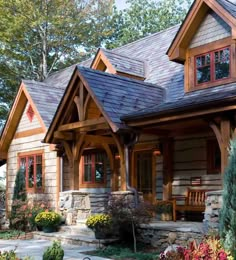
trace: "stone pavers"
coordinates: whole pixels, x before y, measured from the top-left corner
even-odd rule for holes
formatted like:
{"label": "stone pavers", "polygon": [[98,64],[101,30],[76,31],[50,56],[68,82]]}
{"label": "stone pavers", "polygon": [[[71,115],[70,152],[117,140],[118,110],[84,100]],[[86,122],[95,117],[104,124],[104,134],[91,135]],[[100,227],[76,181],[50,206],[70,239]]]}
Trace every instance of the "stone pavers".
{"label": "stone pavers", "polygon": [[[28,256],[33,257],[34,260],[42,260],[42,257],[43,253],[46,249],[46,248],[52,244],[52,242],[47,240],[42,240],[32,239],[30,240],[0,240],[0,251],[5,251],[12,250],[12,249],[16,251],[17,256],[21,257]],[[62,244],[65,253],[64,260],[109,260],[104,258],[86,255],[81,253],[81,252],[85,252],[93,250],[91,246],[89,247],[72,245],[68,245]],[[88,259],[85,258],[88,257]]]}

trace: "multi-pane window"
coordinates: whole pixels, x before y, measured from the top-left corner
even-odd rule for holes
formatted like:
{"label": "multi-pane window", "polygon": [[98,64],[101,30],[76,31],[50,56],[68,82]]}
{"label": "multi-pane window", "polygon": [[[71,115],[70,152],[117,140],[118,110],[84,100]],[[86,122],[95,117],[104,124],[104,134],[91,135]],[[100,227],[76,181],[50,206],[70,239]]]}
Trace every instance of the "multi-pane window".
{"label": "multi-pane window", "polygon": [[107,158],[105,153],[101,153],[97,152],[98,153],[93,153],[85,154],[84,156],[83,175],[83,183],[97,184],[101,184],[105,182],[105,174],[106,168]]}
{"label": "multi-pane window", "polygon": [[19,159],[20,169],[24,170],[25,174],[26,188],[28,191],[37,192],[38,192],[42,191],[43,183],[43,175],[42,158],[42,154],[36,154],[34,155],[20,156]]}
{"label": "multi-pane window", "polygon": [[195,71],[196,71],[195,75],[196,85],[212,82],[228,78],[230,77],[230,49],[231,48],[227,47],[225,48],[206,53],[195,57]]}

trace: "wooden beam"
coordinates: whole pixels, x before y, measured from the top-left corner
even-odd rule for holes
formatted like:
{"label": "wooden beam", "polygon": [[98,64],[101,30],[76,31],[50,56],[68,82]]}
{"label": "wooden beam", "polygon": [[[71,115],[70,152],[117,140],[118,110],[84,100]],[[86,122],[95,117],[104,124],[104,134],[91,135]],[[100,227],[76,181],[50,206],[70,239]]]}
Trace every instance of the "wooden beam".
{"label": "wooden beam", "polygon": [[106,123],[106,119],[104,117],[100,117],[100,118],[85,120],[87,121],[76,122],[63,125],[62,125],[58,127],[58,131],[66,131],[70,130],[79,129],[85,127],[93,127],[102,124]]}
{"label": "wooden beam", "polygon": [[73,158],[76,160],[78,160],[78,155],[79,157],[80,150],[85,138],[85,134],[80,134],[82,135],[79,135],[77,140],[76,141],[75,143],[74,141],[73,154]]}
{"label": "wooden beam", "polygon": [[86,135],[85,138],[86,141],[89,141],[95,143],[102,144],[106,143],[104,144],[116,144],[113,138],[111,137],[102,136],[92,135]]}
{"label": "wooden beam", "polygon": [[154,114],[150,120],[150,118],[148,119],[131,122],[128,121],[127,124],[130,126],[141,126],[146,125],[144,126],[163,123],[167,122],[180,120],[194,117],[204,115],[220,112],[232,110],[234,110],[236,109],[236,105],[227,105],[229,106],[218,107],[220,108],[215,108],[205,109],[201,111],[196,111],[188,112],[181,114],[176,115],[172,115],[161,117],[156,118],[156,117]]}
{"label": "wooden beam", "polygon": [[68,140],[73,140],[74,136],[73,133],[68,132],[64,132],[56,131],[54,133],[54,138],[57,139],[61,140],[65,140],[70,141]]}
{"label": "wooden beam", "polygon": [[71,168],[72,166],[72,164],[73,156],[71,148],[68,142],[66,141],[62,141],[63,145],[65,149],[65,152],[67,156],[70,166]]}
{"label": "wooden beam", "polygon": [[219,129],[219,125],[218,127],[214,122],[210,122],[210,124],[209,124],[215,134],[216,138],[220,148],[220,150],[222,150],[223,142],[223,141],[220,128]]}

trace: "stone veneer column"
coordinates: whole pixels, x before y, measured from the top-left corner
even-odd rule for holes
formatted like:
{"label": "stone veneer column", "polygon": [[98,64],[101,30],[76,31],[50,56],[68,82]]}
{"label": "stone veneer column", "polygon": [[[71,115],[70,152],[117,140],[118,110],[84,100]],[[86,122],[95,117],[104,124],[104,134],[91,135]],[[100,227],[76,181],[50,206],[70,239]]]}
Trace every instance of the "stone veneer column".
{"label": "stone veneer column", "polygon": [[204,216],[204,220],[203,220],[206,231],[206,232],[212,230],[218,231],[219,227],[219,217],[221,206],[222,208],[223,199],[222,195],[223,191],[221,190],[219,191],[211,191],[206,193],[206,207]]}

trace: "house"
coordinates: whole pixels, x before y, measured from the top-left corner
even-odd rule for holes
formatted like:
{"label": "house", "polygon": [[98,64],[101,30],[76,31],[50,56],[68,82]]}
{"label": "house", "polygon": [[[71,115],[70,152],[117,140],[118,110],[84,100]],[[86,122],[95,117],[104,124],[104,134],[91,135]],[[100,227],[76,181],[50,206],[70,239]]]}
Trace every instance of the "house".
{"label": "house", "polygon": [[[23,81],[3,131],[0,142],[0,159],[8,159],[7,178],[7,193],[9,206],[11,200],[14,180],[17,169],[26,163],[27,188],[36,196],[45,196],[56,205],[60,192],[61,207],[70,211],[73,224],[78,216],[86,218],[89,214],[101,211],[108,192],[119,192],[133,191],[132,187],[143,193],[144,199],[152,202],[159,198],[165,200],[176,198],[178,204],[182,204],[188,188],[210,190],[222,190],[222,176],[227,163],[229,141],[234,136],[235,128],[236,69],[236,5],[228,0],[195,0],[181,26],[175,26],[113,50],[99,49],[94,59],[54,74],[42,83]],[[29,165],[32,155],[36,163],[39,150],[42,173],[38,190],[37,170],[34,171],[34,181],[30,184],[31,174]]]}

